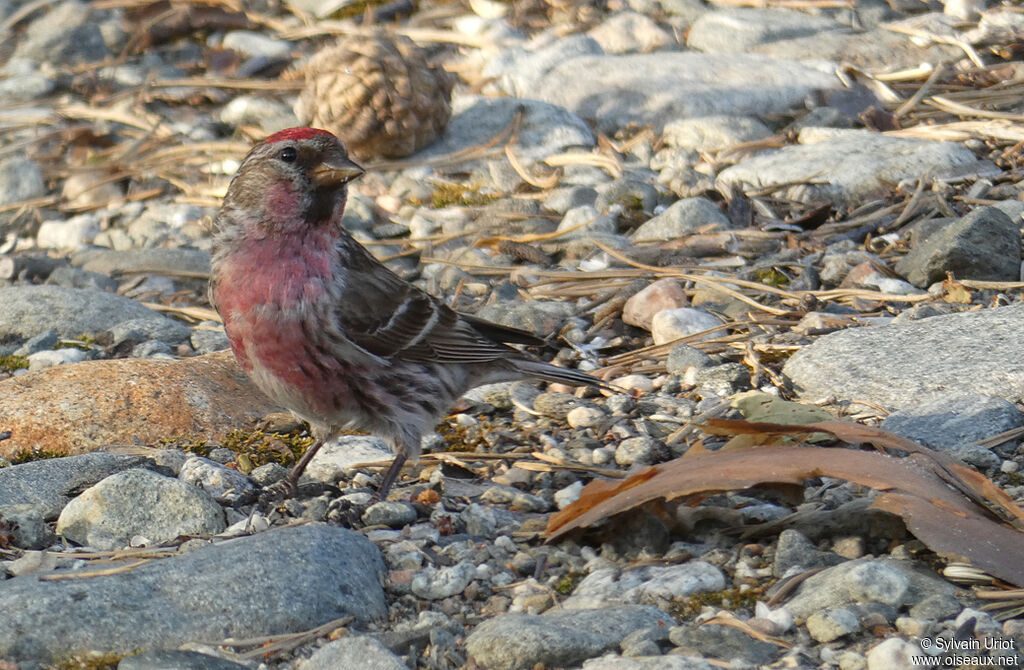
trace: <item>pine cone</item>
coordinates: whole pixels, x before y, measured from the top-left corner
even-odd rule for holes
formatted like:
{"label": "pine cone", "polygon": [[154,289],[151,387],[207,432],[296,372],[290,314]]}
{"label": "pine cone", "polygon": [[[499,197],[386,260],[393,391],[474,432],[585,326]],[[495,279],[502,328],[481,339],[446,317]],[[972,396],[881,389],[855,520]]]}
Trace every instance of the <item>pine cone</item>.
{"label": "pine cone", "polygon": [[426,54],[405,37],[380,33],[372,36],[349,37],[317,53],[302,69],[306,84],[295,106],[295,112],[301,123],[329,130],[344,141],[352,155],[364,159],[405,157],[428,145],[443,133],[451,114],[450,97],[455,78],[444,70],[426,65]]}

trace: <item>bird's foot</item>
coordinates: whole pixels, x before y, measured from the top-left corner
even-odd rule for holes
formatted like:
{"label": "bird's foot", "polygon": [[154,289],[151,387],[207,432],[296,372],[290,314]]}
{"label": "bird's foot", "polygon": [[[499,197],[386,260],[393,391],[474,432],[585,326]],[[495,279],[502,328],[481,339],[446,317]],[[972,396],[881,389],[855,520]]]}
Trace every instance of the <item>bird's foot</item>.
{"label": "bird's foot", "polygon": [[260,494],[257,505],[264,514],[286,500],[293,499],[306,499],[315,497],[328,492],[338,496],[341,492],[336,486],[321,482],[305,482],[299,485],[290,477],[264,488]]}
{"label": "bird's foot", "polygon": [[369,507],[378,502],[375,496],[368,496],[364,494],[349,495],[333,500],[330,504],[326,517],[329,522],[334,522],[347,527],[355,529],[365,527],[363,516]]}

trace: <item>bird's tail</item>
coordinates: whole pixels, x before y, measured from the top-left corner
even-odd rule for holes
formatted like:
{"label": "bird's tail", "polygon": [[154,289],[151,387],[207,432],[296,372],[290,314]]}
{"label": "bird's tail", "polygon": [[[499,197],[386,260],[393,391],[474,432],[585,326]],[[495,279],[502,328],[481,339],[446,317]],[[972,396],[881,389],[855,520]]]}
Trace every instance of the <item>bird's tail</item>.
{"label": "bird's tail", "polygon": [[577,386],[590,386],[616,392],[622,392],[618,388],[600,379],[580,371],[556,366],[542,361],[524,360],[516,360],[515,365],[517,370],[532,377],[548,382],[565,383]]}

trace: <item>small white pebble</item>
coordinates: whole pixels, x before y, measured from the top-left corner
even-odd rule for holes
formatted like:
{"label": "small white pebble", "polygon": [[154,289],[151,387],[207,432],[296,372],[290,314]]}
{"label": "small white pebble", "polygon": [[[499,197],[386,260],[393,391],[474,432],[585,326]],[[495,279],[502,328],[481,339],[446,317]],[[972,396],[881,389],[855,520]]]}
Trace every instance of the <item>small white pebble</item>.
{"label": "small white pebble", "polygon": [[554,501],[559,509],[563,509],[572,503],[579,499],[583,486],[583,481],[577,481],[554,493]]}
{"label": "small white pebble", "polygon": [[86,355],[84,351],[73,348],[60,349],[36,352],[28,356],[29,366],[30,371],[41,370],[60,365],[79,362],[85,359]]}
{"label": "small white pebble", "polygon": [[581,406],[573,409],[568,412],[566,419],[568,425],[574,428],[587,428],[596,426],[604,419],[605,415],[601,410],[593,407]]}
{"label": "small white pebble", "polygon": [[648,394],[654,390],[653,381],[649,378],[643,375],[635,374],[631,374],[615,379],[612,383],[620,387],[627,389],[635,389]]}
{"label": "small white pebble", "polygon": [[1000,468],[1003,473],[1015,473],[1020,469],[1020,465],[1014,461],[1007,460],[1003,461]]}

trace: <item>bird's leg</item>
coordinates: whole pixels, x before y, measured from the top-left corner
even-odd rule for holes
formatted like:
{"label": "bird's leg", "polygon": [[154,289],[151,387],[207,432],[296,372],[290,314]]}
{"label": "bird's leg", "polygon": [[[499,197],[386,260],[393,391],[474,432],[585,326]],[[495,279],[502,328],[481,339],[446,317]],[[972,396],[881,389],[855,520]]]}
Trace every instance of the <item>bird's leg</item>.
{"label": "bird's leg", "polygon": [[317,438],[307,449],[285,479],[271,486],[264,492],[263,497],[269,501],[292,497],[297,493],[299,480],[304,471],[317,452],[323,445],[325,440]]}
{"label": "bird's leg", "polygon": [[397,479],[408,457],[405,450],[398,450],[394,459],[391,465],[384,475],[378,488],[371,498],[371,504],[387,499],[388,492]]}

